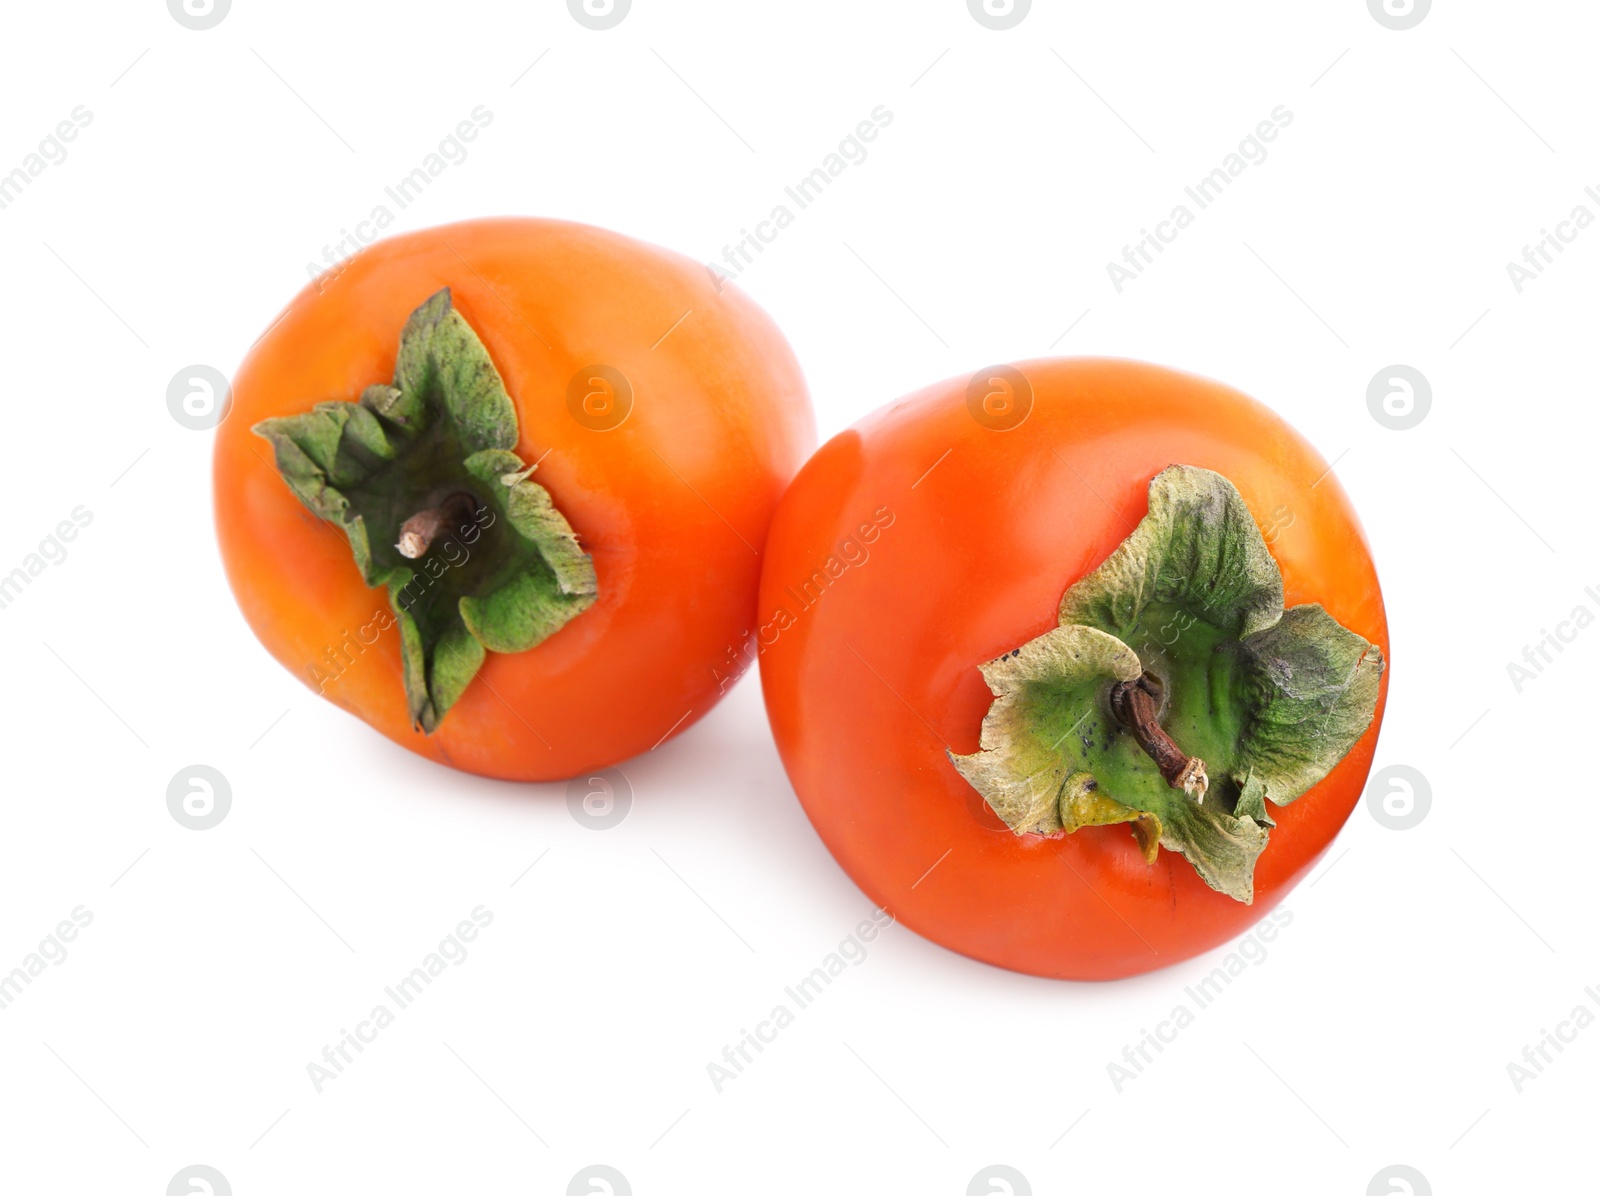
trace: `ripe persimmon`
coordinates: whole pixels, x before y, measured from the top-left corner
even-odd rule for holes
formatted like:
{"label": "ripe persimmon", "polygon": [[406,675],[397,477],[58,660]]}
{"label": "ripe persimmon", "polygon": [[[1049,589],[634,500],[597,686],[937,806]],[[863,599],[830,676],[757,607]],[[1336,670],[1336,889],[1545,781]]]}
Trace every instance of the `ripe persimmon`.
{"label": "ripe persimmon", "polygon": [[705,715],[727,686],[730,656],[751,628],[766,526],[782,490],[814,443],[814,426],[801,371],[779,330],[748,298],[687,258],[602,230],[558,221],[505,218],[445,226],[381,241],[305,287],[254,346],[233,381],[231,412],[219,429],[214,462],[215,515],[225,569],[246,620],[272,655],[315,690],[414,752],[473,773],[518,780],[558,779],[607,766],[655,746]]}
{"label": "ripe persimmon", "polygon": [[829,850],[868,896],[921,935],[980,960],[1045,977],[1114,979],[1176,962],[1218,945],[1265,915],[1322,855],[1358,801],[1373,757],[1387,686],[1388,633],[1377,576],[1356,515],[1328,464],[1270,409],[1220,384],[1137,362],[1085,359],[1024,362],[937,384],[882,409],[822,446],[787,491],[769,532],[761,598],[761,679],[779,751],[799,798]]}

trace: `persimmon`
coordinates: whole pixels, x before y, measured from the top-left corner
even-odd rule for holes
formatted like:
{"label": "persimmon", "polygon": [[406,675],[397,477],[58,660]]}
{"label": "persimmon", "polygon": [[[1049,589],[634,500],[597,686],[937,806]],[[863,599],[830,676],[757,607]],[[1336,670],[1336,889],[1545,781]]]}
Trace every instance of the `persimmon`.
{"label": "persimmon", "polygon": [[783,489],[814,443],[814,426],[802,373],[780,331],[751,300],[689,259],[601,229],[554,221],[506,217],[445,226],[381,241],[305,288],[260,338],[233,379],[231,411],[219,430],[213,467],[217,532],[228,577],[246,620],[271,654],[316,691],[414,752],[463,770],[506,779],[554,780],[607,766],[656,746],[701,718],[727,689],[729,657],[752,628],[765,530]]}
{"label": "persimmon", "polygon": [[1223,943],[1269,912],[1324,852],[1359,799],[1373,755],[1387,688],[1388,633],[1377,575],[1356,515],[1328,464],[1274,412],[1226,386],[1154,366],[1106,359],[1027,361],[936,384],[878,411],[820,448],[783,498],[769,534],[761,597],[761,680],[780,754],[802,804],[830,852],[871,899],[925,937],[982,961],[1041,976],[1106,980],[1171,964]]}

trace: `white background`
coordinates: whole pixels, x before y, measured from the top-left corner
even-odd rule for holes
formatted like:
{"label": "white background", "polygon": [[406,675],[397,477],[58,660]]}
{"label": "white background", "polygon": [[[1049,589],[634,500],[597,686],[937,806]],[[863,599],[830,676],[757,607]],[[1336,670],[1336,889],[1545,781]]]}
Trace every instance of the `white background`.
{"label": "white background", "polygon": [[[80,504],[94,520],[0,617],[6,778],[0,827],[0,973],[16,966],[80,904],[94,921],[0,1016],[0,1191],[160,1194],[187,1164],[214,1166],[238,1193],[563,1192],[584,1165],[608,1163],[639,1193],[1004,1191],[975,1176],[999,1162],[1026,1176],[1028,1191],[1364,1192],[1387,1165],[1407,1163],[1439,1193],[1556,1189],[1589,1156],[1600,1029],[1586,1028],[1519,1094],[1506,1068],[1600,985],[1593,921],[1594,686],[1600,630],[1588,629],[1519,694],[1506,666],[1600,586],[1592,526],[1598,229],[1587,230],[1519,294],[1505,267],[1600,185],[1592,68],[1600,15],[1586,3],[1443,0],[1412,30],[1386,29],[1361,0],[1098,3],[1040,0],[1013,30],[985,29],[959,0],[643,1],[613,30],[583,28],[558,0],[448,4],[239,0],[214,29],[186,30],[159,1],[7,5],[0,57],[0,171],[10,171],[78,104],[94,119],[0,216],[5,376],[0,572],[8,572]],[[1392,691],[1376,764],[1420,769],[1433,805],[1414,830],[1387,830],[1365,802],[1288,908],[1294,916],[1266,953],[1120,1093],[1106,1070],[1229,951],[1126,982],[1088,986],[1008,975],[893,928],[720,1094],[706,1069],[871,911],[810,830],[772,749],[754,676],[690,733],[623,767],[635,794],[628,818],[603,834],[578,825],[560,787],[496,784],[424,763],[313,696],[260,649],[234,607],[213,547],[208,433],[185,430],[167,412],[168,381],[196,362],[229,372],[330,245],[480,104],[494,121],[392,231],[499,212],[573,217],[714,260],[880,104],[894,115],[875,143],[739,280],[792,338],[826,437],[915,386],[998,362],[1052,353],[1133,355],[1220,378],[1270,403],[1333,460],[1372,538],[1393,626]],[[495,919],[453,967],[319,1095],[305,1069],[479,904]],[[1276,143],[1120,295],[1105,268],[1280,104],[1294,114]],[[168,815],[167,783],[195,762],[221,769],[234,794],[226,821],[197,833]],[[1368,412],[1368,381],[1395,362],[1421,370],[1434,396],[1421,424],[1396,432]]]}

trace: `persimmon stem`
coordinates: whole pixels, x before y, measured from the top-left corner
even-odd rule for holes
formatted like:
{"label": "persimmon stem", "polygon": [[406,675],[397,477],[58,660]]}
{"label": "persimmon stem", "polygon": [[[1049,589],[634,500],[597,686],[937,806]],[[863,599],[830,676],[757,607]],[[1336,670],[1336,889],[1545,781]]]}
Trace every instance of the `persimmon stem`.
{"label": "persimmon stem", "polygon": [[438,537],[463,528],[472,522],[478,505],[477,500],[470,494],[458,491],[436,507],[423,510],[412,516],[402,524],[396,548],[406,559],[416,559],[424,556]]}
{"label": "persimmon stem", "polygon": [[1155,763],[1170,787],[1181,790],[1198,803],[1202,803],[1209,784],[1204,760],[1186,755],[1161,726],[1157,718],[1163,694],[1162,681],[1146,671],[1139,678],[1113,685],[1110,695],[1111,709],[1116,718],[1130,729],[1139,745]]}

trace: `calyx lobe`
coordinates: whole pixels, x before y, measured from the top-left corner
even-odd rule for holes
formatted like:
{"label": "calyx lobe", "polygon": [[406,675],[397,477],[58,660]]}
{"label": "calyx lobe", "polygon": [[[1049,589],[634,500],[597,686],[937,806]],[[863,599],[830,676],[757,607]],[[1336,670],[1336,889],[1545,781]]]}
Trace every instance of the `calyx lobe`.
{"label": "calyx lobe", "polygon": [[518,412],[484,344],[457,310],[446,287],[413,311],[401,333],[393,381],[367,387],[359,402],[323,401],[304,414],[264,420],[252,429],[272,444],[279,474],[309,509],[344,532],[364,582],[386,589],[399,626],[403,680],[412,721],[430,734],[478,673],[489,651],[516,653],[535,647],[596,601],[597,585],[593,563],[547,491],[528,477],[534,471],[516,453]]}
{"label": "calyx lobe", "polygon": [[1082,826],[1128,822],[1148,862],[1160,847],[1183,853],[1208,885],[1244,903],[1253,900],[1253,871],[1273,825],[1266,804],[1287,805],[1320,781],[1361,737],[1374,715],[1383,660],[1380,648],[1342,626],[1315,603],[1284,609],[1281,573],[1242,498],[1226,477],[1197,467],[1174,465],[1151,480],[1148,514],[1104,563],[1066,591],[1059,606],[1059,626],[980,668],[995,698],[983,722],[978,753],[950,756],[955,766],[1017,835],[1070,833]]}

